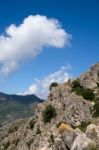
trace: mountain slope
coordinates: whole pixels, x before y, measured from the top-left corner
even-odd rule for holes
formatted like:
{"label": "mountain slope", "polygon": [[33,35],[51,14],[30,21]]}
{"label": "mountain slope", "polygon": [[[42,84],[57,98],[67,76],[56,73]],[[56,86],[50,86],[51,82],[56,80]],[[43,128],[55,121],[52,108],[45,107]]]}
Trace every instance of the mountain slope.
{"label": "mountain slope", "polygon": [[34,95],[28,95],[24,96],[18,95],[9,95],[4,93],[0,93],[0,123],[1,125],[9,122],[19,118],[28,117],[33,115],[37,104],[38,103],[42,102],[42,100],[36,96]]}
{"label": "mountain slope", "polygon": [[[99,114],[96,119],[93,115],[93,114],[95,110],[93,110],[93,105],[99,100],[97,96],[99,87],[99,86],[96,85],[93,89],[91,86],[86,87],[83,80],[83,84],[81,81],[81,77],[73,81],[69,81],[66,83],[60,85],[54,86],[52,86],[50,93],[48,97],[48,100],[43,102],[43,103],[38,104],[35,113],[34,117],[29,118],[26,120],[18,120],[1,128],[0,129],[0,150],[99,150]],[[91,81],[89,83],[93,82],[94,78],[90,78],[90,74],[92,76],[96,76],[96,78],[95,82],[98,83],[99,81],[98,73],[99,71],[99,62],[97,68],[95,64],[92,68],[94,68],[95,72],[91,69],[89,74],[86,78]],[[94,93],[94,97],[90,97],[90,93]],[[83,76],[84,78],[84,73]]]}

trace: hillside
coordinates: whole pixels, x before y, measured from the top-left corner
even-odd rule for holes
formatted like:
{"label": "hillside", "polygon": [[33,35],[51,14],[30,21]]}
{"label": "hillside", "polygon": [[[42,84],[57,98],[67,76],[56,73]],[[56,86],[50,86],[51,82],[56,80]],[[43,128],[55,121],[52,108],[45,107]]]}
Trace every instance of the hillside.
{"label": "hillside", "polygon": [[9,95],[4,93],[0,93],[0,125],[2,125],[15,120],[16,119],[26,117],[32,116],[34,113],[37,103],[42,102],[42,100],[36,96],[34,95],[28,95],[24,96],[18,95]]}
{"label": "hillside", "polygon": [[53,83],[50,87],[50,93],[48,97],[48,100],[43,102],[43,103],[38,104],[34,116],[25,120],[25,119],[18,120],[1,128],[0,129],[0,150],[99,150],[99,63],[98,63],[94,65],[89,69],[89,70],[78,78],[72,81],[69,80],[67,83],[61,84]]}

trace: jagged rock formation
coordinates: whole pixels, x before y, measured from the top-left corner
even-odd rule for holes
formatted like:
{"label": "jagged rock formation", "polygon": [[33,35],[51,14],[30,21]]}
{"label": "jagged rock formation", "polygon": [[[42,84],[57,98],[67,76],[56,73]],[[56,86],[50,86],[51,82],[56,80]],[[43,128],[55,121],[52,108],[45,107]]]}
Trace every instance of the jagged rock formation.
{"label": "jagged rock formation", "polygon": [[[38,104],[35,114],[35,116],[26,120],[19,120],[13,123],[7,125],[1,128],[0,129],[0,150],[92,150],[92,148],[99,150],[99,119],[96,119],[92,117],[92,101],[88,101],[82,98],[84,97],[77,95],[73,92],[71,92],[72,84],[73,83],[69,82],[57,86],[52,88],[48,97],[48,100],[40,104]],[[79,79],[82,85],[88,88],[92,88],[95,90],[99,88],[94,84],[90,82],[93,82],[98,83],[99,81],[98,75],[99,69],[99,64],[95,64],[87,74],[87,78],[88,82],[84,79],[86,79],[83,74]],[[45,123],[44,120],[42,113],[43,113],[45,109],[49,104],[50,104],[55,107],[56,113],[57,115],[52,118],[50,122]],[[83,132],[78,128],[80,124],[82,121],[85,122],[91,121],[91,124],[85,127],[88,128],[83,131]],[[86,77],[86,72],[85,75]]]}
{"label": "jagged rock formation", "polygon": [[80,79],[80,82],[83,87],[87,88],[94,89],[94,91],[97,95],[99,98],[99,87],[97,90],[97,86],[99,86],[99,63],[98,63],[94,65],[88,70],[89,71],[81,75],[79,79]]}
{"label": "jagged rock formation", "polygon": [[[77,95],[74,94],[76,93],[71,93],[70,89],[67,89],[67,88],[66,84],[62,84],[64,85],[59,85],[58,87],[53,90],[49,97],[49,99],[47,103],[48,103],[52,102],[50,103],[55,106],[56,104],[57,110],[57,115],[58,113],[56,120],[59,121],[63,121],[71,125],[72,126],[79,125],[81,121],[90,120],[92,116],[91,115],[90,110],[92,106],[91,102],[86,101],[81,97]],[[59,117],[60,115],[60,119]]]}
{"label": "jagged rock formation", "polygon": [[98,79],[99,71],[97,71],[99,67],[99,63],[98,63],[94,65],[88,70],[89,71],[81,75],[80,79],[81,83],[84,87],[90,88],[94,88],[97,87],[97,81],[99,84]]}

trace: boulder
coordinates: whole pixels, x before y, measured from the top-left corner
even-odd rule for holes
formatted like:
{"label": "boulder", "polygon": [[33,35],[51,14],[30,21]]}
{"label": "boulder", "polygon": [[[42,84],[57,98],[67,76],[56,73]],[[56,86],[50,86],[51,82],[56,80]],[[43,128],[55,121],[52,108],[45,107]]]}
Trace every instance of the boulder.
{"label": "boulder", "polygon": [[90,144],[94,144],[92,140],[86,137],[86,134],[79,134],[75,139],[72,145],[71,150],[88,150]]}
{"label": "boulder", "polygon": [[87,126],[86,133],[87,137],[93,140],[96,144],[99,149],[99,126],[98,126],[94,124],[91,124]]}

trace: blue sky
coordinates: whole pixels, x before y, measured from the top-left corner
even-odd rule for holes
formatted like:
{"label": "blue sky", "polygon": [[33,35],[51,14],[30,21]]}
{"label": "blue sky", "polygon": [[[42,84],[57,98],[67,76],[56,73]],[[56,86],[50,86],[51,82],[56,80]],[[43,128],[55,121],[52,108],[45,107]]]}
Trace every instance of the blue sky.
{"label": "blue sky", "polygon": [[[28,91],[29,87],[32,85],[40,83],[45,79],[56,72],[60,71],[63,65],[65,67],[64,72],[68,73],[68,75],[72,74],[74,77],[79,75],[83,72],[87,70],[91,65],[99,61],[99,0],[60,0],[56,1],[56,0],[52,1],[46,0],[10,0],[8,1],[4,0],[0,0],[0,33],[1,35],[5,33],[5,29],[14,23],[18,27],[22,23],[24,19],[31,15],[35,16],[35,15],[39,14],[41,16],[45,16],[49,19],[50,18],[54,18],[58,20],[62,26],[61,28],[67,33],[71,34],[72,38],[70,41],[70,46],[64,46],[61,48],[53,46],[44,47],[43,51],[34,58],[32,59],[30,58],[25,61],[14,71],[10,74],[6,76],[1,75],[0,84],[0,91],[8,93],[18,93]],[[2,50],[0,46],[0,53],[2,53],[3,49]],[[2,68],[2,63],[0,63],[0,67]],[[69,64],[72,68],[66,66]],[[34,81],[35,78],[40,81]],[[59,79],[58,77],[58,81],[60,81]]]}

